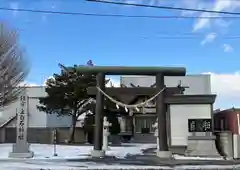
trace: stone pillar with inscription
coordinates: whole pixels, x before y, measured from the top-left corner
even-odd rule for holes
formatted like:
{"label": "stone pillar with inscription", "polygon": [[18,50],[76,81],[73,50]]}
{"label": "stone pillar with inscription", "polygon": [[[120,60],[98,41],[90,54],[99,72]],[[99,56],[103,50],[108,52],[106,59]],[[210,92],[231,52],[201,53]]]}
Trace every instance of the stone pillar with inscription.
{"label": "stone pillar with inscription", "polygon": [[22,95],[20,97],[20,109],[18,113],[17,112],[16,137],[16,142],[17,143],[13,144],[12,152],[9,153],[9,157],[16,158],[29,158],[33,157],[34,153],[29,149],[30,144],[27,141],[27,134],[29,117],[28,110],[28,97],[26,93],[26,90],[24,90]]}

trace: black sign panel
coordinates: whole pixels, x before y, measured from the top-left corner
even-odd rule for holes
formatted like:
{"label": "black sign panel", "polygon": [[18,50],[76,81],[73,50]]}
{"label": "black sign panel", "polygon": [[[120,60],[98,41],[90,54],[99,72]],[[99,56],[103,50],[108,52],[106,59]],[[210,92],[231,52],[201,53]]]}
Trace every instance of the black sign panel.
{"label": "black sign panel", "polygon": [[191,132],[211,132],[212,130],[212,120],[210,119],[188,119],[188,131]]}

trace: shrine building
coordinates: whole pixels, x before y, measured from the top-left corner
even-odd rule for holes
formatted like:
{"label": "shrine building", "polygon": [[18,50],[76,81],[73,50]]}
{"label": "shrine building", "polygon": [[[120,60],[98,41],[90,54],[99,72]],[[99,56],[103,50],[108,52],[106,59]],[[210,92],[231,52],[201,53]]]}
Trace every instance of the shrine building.
{"label": "shrine building", "polygon": [[[183,94],[186,98],[181,102],[174,104],[170,104],[167,110],[167,127],[168,145],[174,150],[181,153],[185,152],[191,140],[207,138],[214,140],[214,136],[212,134],[212,123],[213,107],[212,105],[215,101],[216,96],[211,93],[211,84],[210,75],[185,75],[187,76],[165,77],[164,79],[166,87],[176,87],[180,86],[185,88]],[[154,102],[152,102],[141,108],[139,112],[133,112],[132,116],[130,115],[120,116],[121,133],[120,134],[126,142],[129,140],[136,142],[142,142],[147,143],[156,141],[156,137],[154,135],[154,130],[153,125],[157,118],[156,111],[156,106]],[[121,86],[130,88],[135,87],[153,87],[156,81],[154,76],[123,76],[120,78]],[[130,104],[134,104],[142,102],[148,99],[150,97],[143,96],[139,96],[129,101]],[[209,150],[215,150],[215,146],[211,143],[212,148]],[[195,130],[190,127],[194,128],[193,125],[195,125]]]}

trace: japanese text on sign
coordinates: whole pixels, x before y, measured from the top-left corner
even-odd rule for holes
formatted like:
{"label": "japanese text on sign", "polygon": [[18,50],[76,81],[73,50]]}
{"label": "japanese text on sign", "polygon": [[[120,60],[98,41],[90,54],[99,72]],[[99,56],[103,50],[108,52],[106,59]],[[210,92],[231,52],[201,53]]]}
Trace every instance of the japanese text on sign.
{"label": "japanese text on sign", "polygon": [[188,131],[191,132],[211,132],[212,130],[212,120],[210,119],[189,119],[188,122]]}
{"label": "japanese text on sign", "polygon": [[24,109],[26,101],[26,97],[25,96],[21,96],[20,98],[21,110],[18,116],[19,120],[18,129],[18,138],[19,140],[23,140],[24,138],[24,130],[25,132],[24,128],[25,122],[24,123],[25,119],[25,113]]}

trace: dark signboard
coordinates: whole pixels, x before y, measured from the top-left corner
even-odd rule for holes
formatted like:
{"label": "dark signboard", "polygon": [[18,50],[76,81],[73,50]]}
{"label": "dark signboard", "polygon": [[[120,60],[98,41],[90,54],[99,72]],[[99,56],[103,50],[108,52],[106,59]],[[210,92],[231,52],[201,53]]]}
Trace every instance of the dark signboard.
{"label": "dark signboard", "polygon": [[212,130],[212,120],[210,119],[188,119],[188,131],[191,132],[211,132]]}

